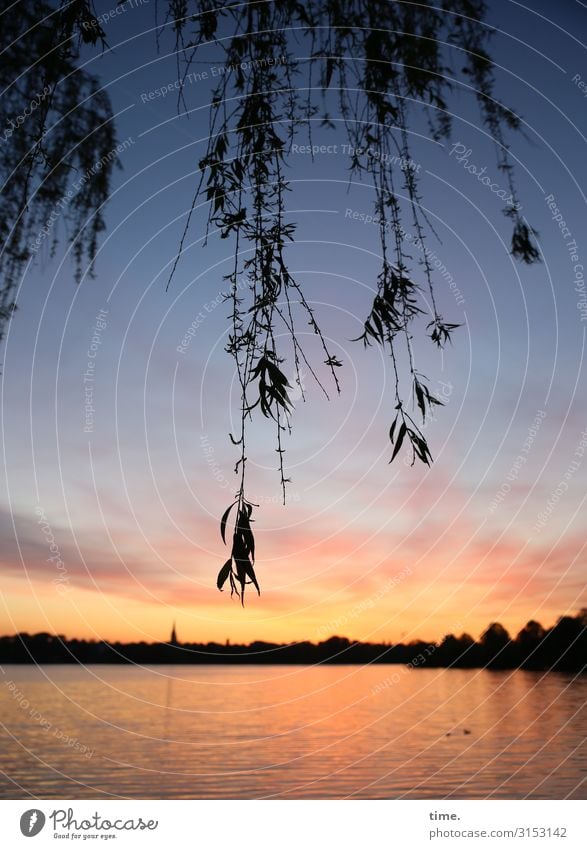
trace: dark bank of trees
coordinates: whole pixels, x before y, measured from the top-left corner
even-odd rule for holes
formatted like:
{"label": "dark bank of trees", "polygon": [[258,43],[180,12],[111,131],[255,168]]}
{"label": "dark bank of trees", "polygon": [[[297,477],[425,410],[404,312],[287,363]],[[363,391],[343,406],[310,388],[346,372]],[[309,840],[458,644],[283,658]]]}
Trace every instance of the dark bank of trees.
{"label": "dark bank of trees", "polygon": [[513,639],[501,624],[492,622],[477,641],[467,634],[446,636],[438,643],[415,641],[408,644],[368,643],[352,642],[346,638],[334,636],[320,643],[304,642],[283,645],[259,641],[246,645],[207,643],[136,643],[128,644],[66,639],[46,633],[32,635],[20,634],[0,638],[0,664],[19,663],[58,663],[217,664],[359,664],[382,663],[408,664],[413,668],[433,667],[550,670],[584,672],[587,653],[587,609],[582,609],[576,616],[560,616],[553,628],[546,629],[531,619]]}

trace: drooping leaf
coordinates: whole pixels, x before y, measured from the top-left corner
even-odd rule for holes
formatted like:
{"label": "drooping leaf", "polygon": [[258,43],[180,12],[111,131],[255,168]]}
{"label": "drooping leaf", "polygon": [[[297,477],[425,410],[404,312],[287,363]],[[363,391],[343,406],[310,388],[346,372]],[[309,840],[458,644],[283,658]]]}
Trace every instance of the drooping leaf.
{"label": "drooping leaf", "polygon": [[241,533],[243,542],[247,553],[250,556],[253,563],[255,558],[255,543],[253,534],[251,529],[247,512],[241,509],[238,519],[238,529]]}
{"label": "drooping leaf", "polygon": [[329,88],[335,65],[334,58],[330,56],[326,58],[325,79],[325,88]]}
{"label": "drooping leaf", "polygon": [[397,415],[390,428],[389,435],[390,440],[393,445],[394,442],[394,435],[398,420],[398,419]]}
{"label": "drooping leaf", "polygon": [[240,591],[241,605],[244,606],[245,585],[246,585],[247,569],[250,565],[247,559],[235,558],[236,577],[241,589]]}
{"label": "drooping leaf", "polygon": [[424,391],[421,384],[416,379],[414,382],[414,389],[418,405],[423,419],[425,419],[426,409],[424,399]]}
{"label": "drooping leaf", "polygon": [[232,557],[223,565],[218,575],[217,582],[217,587],[221,592],[223,589],[223,587],[231,572],[232,564]]}
{"label": "drooping leaf", "polygon": [[257,590],[259,597],[260,595],[260,589],[256,577],[254,569],[252,565],[247,563],[245,567],[246,573]]}
{"label": "drooping leaf", "polygon": [[389,462],[391,464],[399,452],[403,443],[407,430],[406,422],[402,422],[402,424],[399,430],[397,439],[392,456]]}

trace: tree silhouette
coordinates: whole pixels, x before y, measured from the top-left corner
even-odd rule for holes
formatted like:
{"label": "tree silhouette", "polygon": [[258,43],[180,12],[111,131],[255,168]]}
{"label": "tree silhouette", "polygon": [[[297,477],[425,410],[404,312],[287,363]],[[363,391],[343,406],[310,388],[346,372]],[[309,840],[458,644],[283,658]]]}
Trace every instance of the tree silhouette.
{"label": "tree silhouette", "polygon": [[542,657],[551,666],[572,666],[581,664],[584,669],[587,655],[587,623],[584,609],[582,609],[578,616],[574,617],[569,615],[561,616],[545,637],[543,645]]}
{"label": "tree silhouette", "polygon": [[478,660],[475,641],[471,635],[463,633],[459,638],[451,634],[445,635],[439,647],[436,658],[440,666],[474,666]]}
{"label": "tree silhouette", "polygon": [[[540,259],[531,228],[520,214],[506,134],[520,127],[520,117],[496,98],[489,46],[491,31],[484,23],[487,9],[481,0],[447,0],[439,6],[425,0],[417,4],[372,0],[256,0],[232,5],[220,0],[167,0],[167,26],[173,31],[184,82],[202,46],[213,44],[223,56],[224,70],[211,97],[207,148],[200,162],[200,177],[169,279],[170,284],[181,256],[197,200],[203,196],[208,202],[208,229],[232,240],[235,261],[225,280],[231,327],[226,349],[233,359],[240,388],[240,429],[229,437],[237,449],[235,498],[221,520],[221,536],[226,543],[227,523],[232,518],[231,555],[218,574],[219,590],[227,583],[243,602],[247,583],[259,588],[254,569],[253,504],[246,495],[247,429],[256,412],[274,422],[280,484],[285,504],[287,479],[282,435],[290,430],[291,388],[283,364],[289,356],[302,397],[301,367],[306,368],[327,395],[319,373],[325,364],[336,392],[340,391],[337,373],[343,363],[329,350],[312,307],[288,266],[287,246],[295,237],[295,224],[286,219],[287,165],[293,139],[305,132],[310,143],[315,126],[342,126],[348,138],[351,174],[372,183],[380,243],[380,268],[360,339],[365,346],[380,345],[390,357],[394,383],[390,429],[391,463],[406,445],[412,460],[430,464],[433,457],[421,427],[432,410],[443,402],[431,393],[424,376],[417,370],[413,332],[414,320],[425,318],[426,334],[437,348],[444,348],[458,325],[441,316],[435,296],[434,273],[424,245],[434,232],[422,206],[417,172],[408,164],[413,161],[409,133],[414,114],[425,114],[430,135],[437,140],[451,136],[450,98],[456,87],[471,93],[479,105],[481,123],[495,143],[497,164],[505,176],[512,202],[503,210],[513,223],[511,253],[526,264]],[[84,170],[114,145],[110,106],[95,80],[75,67],[79,42],[105,43],[90,0],[21,2],[30,29],[19,41],[15,21],[2,34],[12,78],[4,80],[13,96],[13,113],[31,97],[31,83],[19,85],[32,58],[38,59],[49,89],[37,116],[18,137],[18,146],[2,161],[3,173],[12,175],[4,213],[1,319],[10,313],[9,295],[18,271],[32,254],[27,242],[66,192],[72,169]],[[79,273],[82,260],[93,260],[113,163],[109,163],[66,205]],[[310,363],[298,332],[300,322],[309,325],[322,350],[322,363]],[[416,270],[405,244],[408,225],[422,248]],[[406,403],[411,397],[416,413],[409,414]],[[86,138],[90,124],[97,128]]]}
{"label": "tree silhouette", "polygon": [[499,623],[491,623],[481,636],[480,643],[485,661],[487,665],[495,667],[506,667],[510,665],[511,661],[511,639],[507,630]]}
{"label": "tree silhouette", "polygon": [[[214,663],[263,664],[284,663],[303,664],[342,663],[375,664],[406,664],[412,669],[437,667],[514,669],[520,667],[531,670],[554,670],[580,673],[585,671],[587,652],[587,624],[583,611],[576,616],[560,618],[570,621],[561,629],[557,625],[545,631],[538,623],[532,623],[531,633],[544,633],[544,638],[530,656],[517,638],[512,642],[505,641],[502,626],[494,624],[487,629],[481,642],[477,643],[467,633],[457,637],[448,634],[436,648],[434,643],[413,640],[409,644],[361,643],[337,635],[318,643],[307,641],[279,644],[256,640],[247,645],[233,644],[176,642],[172,643],[112,643],[72,639],[43,633],[32,635],[25,633],[0,637],[0,663],[187,663]],[[378,691],[386,689],[385,683]]]}
{"label": "tree silhouette", "polygon": [[542,625],[534,620],[530,620],[520,631],[516,637],[516,643],[521,657],[525,660],[529,658],[538,650],[544,638],[546,633]]}

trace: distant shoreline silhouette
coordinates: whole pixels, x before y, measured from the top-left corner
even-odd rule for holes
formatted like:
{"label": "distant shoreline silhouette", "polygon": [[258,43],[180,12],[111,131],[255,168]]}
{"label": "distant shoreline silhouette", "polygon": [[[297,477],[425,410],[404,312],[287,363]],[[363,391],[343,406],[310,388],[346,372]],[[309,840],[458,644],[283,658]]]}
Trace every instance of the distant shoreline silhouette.
{"label": "distant shoreline silhouette", "polygon": [[179,642],[174,622],[170,641],[159,643],[128,643],[70,639],[45,633],[31,634],[25,633],[0,637],[0,664],[125,664],[303,664],[407,664],[414,668],[475,668],[548,670],[585,672],[587,655],[587,609],[583,608],[576,616],[561,616],[552,628],[546,629],[531,619],[513,639],[501,624],[493,623],[485,630],[477,643],[469,634],[447,635],[439,642],[413,641],[407,644],[353,642],[346,638],[335,636],[317,643],[306,641],[284,645],[256,640],[248,645],[232,644]]}

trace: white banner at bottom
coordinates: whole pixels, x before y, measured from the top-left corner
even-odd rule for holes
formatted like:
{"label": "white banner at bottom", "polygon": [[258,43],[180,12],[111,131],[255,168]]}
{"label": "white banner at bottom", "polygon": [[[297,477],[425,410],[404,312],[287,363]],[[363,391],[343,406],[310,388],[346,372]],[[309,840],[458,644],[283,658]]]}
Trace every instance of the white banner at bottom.
{"label": "white banner at bottom", "polygon": [[468,847],[504,847],[513,845],[535,849],[583,849],[587,844],[586,823],[587,805],[584,801],[523,801],[343,800],[323,801],[145,800],[113,801],[12,800],[0,802],[0,823],[1,845],[10,849],[25,845],[37,847],[78,844],[99,846],[108,845],[121,849],[140,847],[224,849],[308,849],[331,846],[337,849],[368,849],[372,846],[405,849]]}

